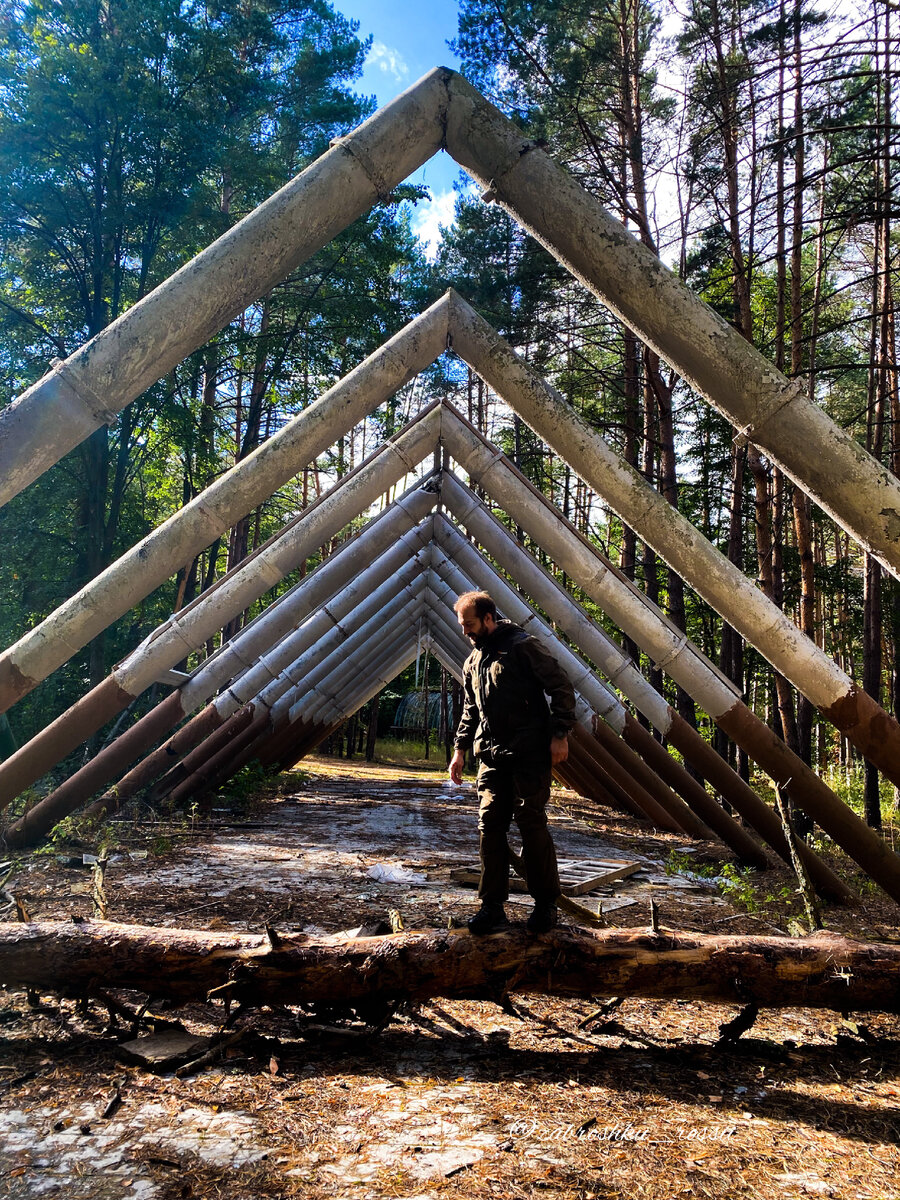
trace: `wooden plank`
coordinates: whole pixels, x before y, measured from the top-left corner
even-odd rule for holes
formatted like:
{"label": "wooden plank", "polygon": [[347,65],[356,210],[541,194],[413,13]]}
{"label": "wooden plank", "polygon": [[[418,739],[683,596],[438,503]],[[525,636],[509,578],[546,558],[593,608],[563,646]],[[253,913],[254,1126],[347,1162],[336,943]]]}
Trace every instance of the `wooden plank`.
{"label": "wooden plank", "polygon": [[201,1054],[210,1044],[210,1038],[191,1034],[185,1030],[164,1030],[119,1044],[115,1053],[124,1061],[164,1073],[173,1070]]}
{"label": "wooden plank", "polygon": [[[628,877],[641,870],[643,863],[632,861],[608,859],[596,859],[580,860],[560,859],[558,864],[562,893],[569,896],[583,895],[600,887]],[[480,868],[472,866],[453,868],[450,873],[453,880],[468,886],[477,886],[480,879]],[[524,882],[518,875],[511,873],[509,884],[510,892],[526,892],[527,888]]]}
{"label": "wooden plank", "polygon": [[615,896],[594,897],[590,898],[585,906],[590,911],[603,916],[622,908],[633,906],[639,903],[638,897]]}
{"label": "wooden plank", "polygon": [[573,896],[584,894],[597,888],[631,876],[640,870],[643,864],[636,862],[610,860],[602,863],[571,864],[578,869],[572,870],[566,862],[559,863],[561,887],[564,893]]}
{"label": "wooden plank", "polygon": [[599,912],[605,915],[610,912],[626,907],[635,905],[639,902],[636,898],[624,897],[612,897],[601,900],[599,908]]}

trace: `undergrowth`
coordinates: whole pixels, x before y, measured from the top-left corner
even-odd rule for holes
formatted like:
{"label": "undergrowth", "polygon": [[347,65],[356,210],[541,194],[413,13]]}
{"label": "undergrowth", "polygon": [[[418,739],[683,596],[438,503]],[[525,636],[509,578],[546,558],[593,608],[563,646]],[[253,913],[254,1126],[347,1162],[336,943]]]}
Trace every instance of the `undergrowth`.
{"label": "undergrowth", "polygon": [[765,875],[748,866],[742,867],[732,862],[718,863],[697,862],[683,852],[671,850],[665,865],[666,873],[703,878],[714,884],[721,895],[736,907],[751,915],[768,914],[777,909],[780,916],[788,907],[793,917],[797,892],[786,884],[772,886]]}
{"label": "undergrowth", "polygon": [[375,761],[387,766],[406,766],[443,773],[448,770],[444,745],[433,740],[429,743],[429,758],[425,758],[425,740],[403,740],[392,738],[382,738],[377,740],[375,748]]}
{"label": "undergrowth", "polygon": [[[854,767],[849,773],[840,768],[821,772],[821,777],[837,796],[861,817],[865,816],[864,797],[864,789],[865,785],[864,772],[861,767]],[[879,786],[880,809],[883,830],[890,845],[900,842],[900,807],[898,803],[900,791],[891,781],[881,776]]]}

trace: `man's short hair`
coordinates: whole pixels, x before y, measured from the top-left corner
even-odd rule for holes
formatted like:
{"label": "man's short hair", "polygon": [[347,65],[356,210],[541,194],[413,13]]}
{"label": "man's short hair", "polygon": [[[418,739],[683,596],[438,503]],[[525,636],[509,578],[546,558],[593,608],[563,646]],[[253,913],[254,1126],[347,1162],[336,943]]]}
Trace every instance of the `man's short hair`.
{"label": "man's short hair", "polygon": [[475,616],[481,621],[489,614],[496,622],[497,616],[497,608],[494,600],[488,593],[481,591],[470,591],[459,595],[453,607],[454,611],[458,614],[474,607]]}

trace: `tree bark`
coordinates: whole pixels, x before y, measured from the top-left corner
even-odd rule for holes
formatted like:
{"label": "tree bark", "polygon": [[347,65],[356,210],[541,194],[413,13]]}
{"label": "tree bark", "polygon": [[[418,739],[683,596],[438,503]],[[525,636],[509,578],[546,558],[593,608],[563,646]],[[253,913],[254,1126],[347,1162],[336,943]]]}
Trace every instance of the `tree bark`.
{"label": "tree bark", "polygon": [[[747,455],[745,447],[732,444],[732,491],[729,508],[729,533],[726,553],[729,560],[743,571],[743,491],[744,469]],[[720,668],[742,692],[744,688],[744,665],[743,640],[735,629],[723,620],[721,634]],[[730,743],[724,732],[717,727],[714,735],[717,752],[737,771],[745,782],[749,782],[749,765],[744,754]]]}
{"label": "tree bark", "polygon": [[[637,339],[631,330],[623,325],[622,330],[623,339],[624,407],[623,434],[624,440],[623,457],[633,468],[638,469],[638,428],[640,416],[639,409],[639,352]],[[637,541],[635,533],[628,524],[623,524],[623,536],[620,566],[627,578],[634,582],[637,556]],[[622,640],[625,651],[636,664],[640,665],[640,648],[633,639],[625,635]]]}
{"label": "tree bark", "polygon": [[437,997],[497,999],[509,992],[582,996],[605,995],[695,999],[710,1003],[899,1012],[900,1004],[896,983],[900,970],[900,946],[859,942],[826,933],[807,938],[719,936],[668,931],[558,929],[537,939],[518,928],[481,939],[458,931],[418,932],[373,938],[351,938],[343,934],[317,939],[271,931],[258,935],[147,927],[85,920],[78,922],[34,922],[0,925],[0,976],[7,988],[34,988],[77,997],[116,986],[178,1001],[202,1000],[214,988],[234,1001],[251,1004],[354,1004]]}
{"label": "tree bark", "polygon": [[[751,444],[748,448],[748,464],[755,484],[755,522],[759,583],[764,594],[775,604],[776,600],[773,567],[773,543],[771,495],[769,470],[755,446]],[[793,691],[790,684],[781,673],[776,671],[773,675],[780,720],[780,732],[783,739],[794,753],[799,753],[798,733],[795,716]]]}
{"label": "tree bark", "polygon": [[365,758],[367,762],[374,762],[375,754],[378,726],[379,707],[382,693],[378,692],[372,699],[369,713],[367,729]]}

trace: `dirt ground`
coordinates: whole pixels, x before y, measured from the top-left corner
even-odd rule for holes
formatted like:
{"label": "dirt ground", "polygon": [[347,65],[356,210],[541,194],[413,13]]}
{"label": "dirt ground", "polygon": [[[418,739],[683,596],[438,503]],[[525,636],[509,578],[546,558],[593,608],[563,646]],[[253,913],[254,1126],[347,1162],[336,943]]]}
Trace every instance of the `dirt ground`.
{"label": "dirt ground", "polygon": [[[641,1197],[836,1197],[865,1200],[900,1197],[900,1017],[801,1010],[766,1011],[736,1045],[718,1046],[719,1028],[736,1010],[688,1002],[514,997],[508,1010],[489,1003],[436,1001],[400,1012],[381,1032],[303,1023],[289,1010],[241,1013],[230,1029],[245,1034],[204,1067],[158,1073],[122,1060],[119,1044],[134,1036],[127,1018],[147,997],[111,992],[124,1009],[114,1027],[107,1007],[7,991],[0,996],[0,1198],[65,1197],[69,1200],[295,1197],[538,1197],[590,1200]],[[449,789],[436,774],[314,759],[251,809],[165,823],[139,816],[117,824],[105,889],[110,919],[140,924],[259,931],[266,925],[326,935],[399,915],[405,929],[442,927],[474,910],[473,892],[452,882],[449,870],[475,859],[475,799],[470,789]],[[583,899],[609,909],[609,925],[647,926],[652,897],[665,927],[714,932],[783,932],[802,912],[786,870],[748,878],[728,869],[721,847],[643,831],[636,823],[559,792],[554,795],[553,830],[560,858],[609,857],[641,861],[639,874]],[[92,915],[90,846],[70,845],[16,859],[19,870],[7,885],[36,919]],[[869,888],[859,909],[826,909],[828,927],[860,938],[900,941],[897,907]],[[206,1038],[221,1030],[222,1005],[199,1005],[149,1013]],[[515,899],[508,910],[515,921],[528,915],[527,897]]]}

